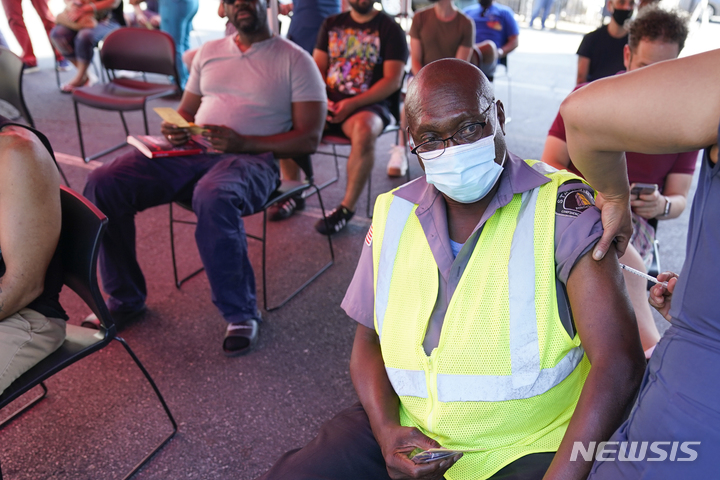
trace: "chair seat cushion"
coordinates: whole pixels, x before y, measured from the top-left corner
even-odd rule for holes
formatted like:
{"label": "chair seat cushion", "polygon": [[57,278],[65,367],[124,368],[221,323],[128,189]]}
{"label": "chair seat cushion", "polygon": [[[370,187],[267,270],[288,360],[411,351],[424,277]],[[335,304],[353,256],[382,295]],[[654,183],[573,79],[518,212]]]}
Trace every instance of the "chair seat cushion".
{"label": "chair seat cushion", "polygon": [[321,141],[322,144],[331,145],[335,144],[336,145],[351,145],[351,142],[349,138],[343,135],[331,134],[326,134],[322,136]]}
{"label": "chair seat cushion", "polygon": [[76,102],[96,108],[109,110],[122,111],[140,110],[144,108],[146,100],[174,94],[176,90],[175,85],[153,83],[124,78],[119,78],[108,83],[78,88],[73,91],[73,98]]}
{"label": "chair seat cushion", "polygon": [[113,339],[105,336],[103,332],[74,325],[67,324],[66,338],[64,342],[59,348],[19,377],[0,396],[0,407],[5,405],[39,383],[83,357],[101,348]]}

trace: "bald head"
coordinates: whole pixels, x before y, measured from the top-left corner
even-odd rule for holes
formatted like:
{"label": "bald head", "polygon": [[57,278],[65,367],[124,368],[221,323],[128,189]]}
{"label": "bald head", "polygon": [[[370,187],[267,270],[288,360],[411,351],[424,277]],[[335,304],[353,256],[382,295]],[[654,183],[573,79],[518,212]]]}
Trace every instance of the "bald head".
{"label": "bald head", "polygon": [[496,109],[490,108],[494,98],[492,85],[481,71],[470,63],[456,59],[443,59],[431,63],[422,68],[408,88],[405,105],[409,134],[416,146],[430,139],[447,138],[468,124],[479,122],[488,122],[495,134],[497,162],[503,163],[506,150],[504,139],[504,108],[498,100]]}
{"label": "bald head", "polygon": [[428,112],[446,115],[457,106],[465,109],[471,105],[479,105],[484,111],[493,99],[492,86],[483,73],[475,66],[467,62],[456,59],[442,59],[431,63],[422,68],[409,87],[406,97],[405,106],[408,122],[411,129],[423,120],[423,115]]}

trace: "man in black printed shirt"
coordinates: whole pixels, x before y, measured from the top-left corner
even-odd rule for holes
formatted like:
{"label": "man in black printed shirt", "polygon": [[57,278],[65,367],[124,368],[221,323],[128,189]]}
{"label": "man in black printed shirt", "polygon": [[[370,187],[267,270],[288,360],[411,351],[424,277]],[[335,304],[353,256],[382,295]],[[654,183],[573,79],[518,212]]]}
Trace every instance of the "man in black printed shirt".
{"label": "man in black printed shirt", "polygon": [[[389,107],[389,97],[400,89],[408,56],[408,49],[404,31],[391,17],[372,8],[372,0],[348,0],[351,10],[327,18],[320,29],[313,57],[326,83],[328,98],[327,133],[345,135],[351,140],[351,150],[347,164],[347,184],[345,194],[340,205],[328,214],[328,228],[322,218],[317,222],[316,228],[321,234],[330,235],[342,230],[354,214],[357,201],[370,175],[375,159],[375,141],[392,119]],[[304,200],[297,198],[280,205],[271,215],[271,219],[278,220],[286,218],[304,206]],[[292,162],[284,161],[282,165],[283,177],[297,179],[299,172]]]}

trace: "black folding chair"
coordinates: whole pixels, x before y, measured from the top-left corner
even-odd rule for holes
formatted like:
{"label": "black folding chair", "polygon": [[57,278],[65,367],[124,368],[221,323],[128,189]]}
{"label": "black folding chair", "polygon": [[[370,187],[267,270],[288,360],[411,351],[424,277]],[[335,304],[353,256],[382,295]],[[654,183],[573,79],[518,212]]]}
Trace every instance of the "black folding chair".
{"label": "black folding chair", "polygon": [[[172,425],[172,431],[143,459],[126,475],[125,479],[130,478],[158,451],[174,436],[177,430],[177,424],[157,387],[145,368],[125,341],[116,335],[116,326],[106,307],[97,282],[97,258],[100,241],[106,227],[107,219],[93,204],[72,190],[61,186],[62,224],[61,236],[58,247],[61,257],[64,284],[71,288],[91,309],[97,316],[101,323],[99,331],[68,324],[66,339],[62,346],[18,378],[0,396],[0,410],[37,386],[42,387],[42,392],[33,398],[0,425],[2,427],[45,397],[47,390],[44,381],[79,360],[102,349],[115,340],[121,343],[151,385]],[[0,468],[0,480],[2,479],[2,473]]]}
{"label": "black folding chair", "polygon": [[[72,95],[82,157],[86,162],[105,155],[126,145],[126,141],[93,155],[86,157],[78,109],[79,104],[103,110],[116,111],[120,114],[126,137],[130,134],[123,112],[132,111],[142,111],[146,136],[149,132],[145,105],[150,100],[176,94],[181,92],[175,61],[175,45],[173,39],[167,33],[156,30],[126,27],[115,30],[104,39],[100,54],[103,65],[110,80],[106,83],[75,89]],[[174,84],[148,82],[127,78],[115,77],[115,70],[122,70],[173,76]]]}
{"label": "black folding chair", "polygon": [[[317,194],[323,217],[325,219],[325,211],[319,188],[314,182],[314,174],[310,156],[307,155],[293,159],[305,174],[306,178],[305,182],[289,180],[283,180],[280,186],[271,196],[262,208],[263,216],[263,226],[262,235],[258,236],[246,233],[247,237],[260,241],[262,245],[262,269],[263,303],[264,309],[269,312],[277,309],[283,306],[317,278],[334,263],[334,254],[331,237],[327,236],[331,260],[323,266],[292,293],[275,306],[269,307],[268,303],[266,262],[267,228],[267,211],[272,206],[310,190]],[[176,218],[173,213],[173,202],[169,205],[171,253],[175,286],[179,289],[183,283],[203,271],[203,267],[180,279],[178,273],[175,248],[174,227],[175,223],[195,225],[196,222]],[[192,212],[191,198],[183,198],[174,202],[177,206]]]}

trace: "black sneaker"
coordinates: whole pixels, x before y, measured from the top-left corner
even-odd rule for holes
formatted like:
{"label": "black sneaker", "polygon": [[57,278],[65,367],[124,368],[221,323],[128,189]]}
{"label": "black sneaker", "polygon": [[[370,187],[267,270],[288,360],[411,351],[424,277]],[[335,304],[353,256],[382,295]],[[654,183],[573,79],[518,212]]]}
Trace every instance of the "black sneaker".
{"label": "black sneaker", "polygon": [[325,219],[321,219],[316,223],[315,227],[318,232],[324,235],[332,235],[342,230],[347,224],[350,219],[354,216],[354,212],[349,211],[346,207],[340,205],[329,213],[326,218],[327,222],[327,227],[326,224]]}
{"label": "black sneaker", "polygon": [[297,197],[292,197],[271,207],[268,217],[270,221],[280,221],[290,217],[297,211],[305,209],[305,199],[299,196]]}

